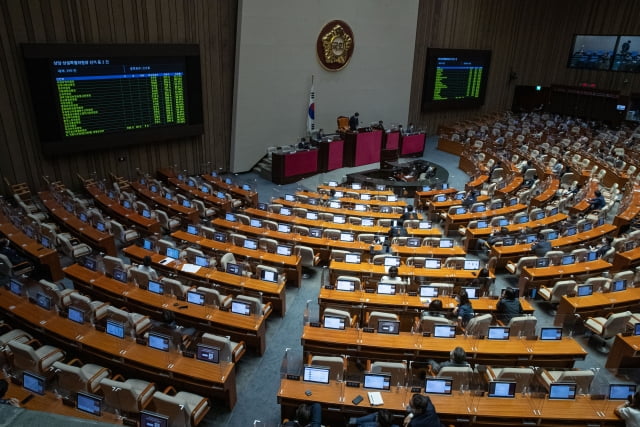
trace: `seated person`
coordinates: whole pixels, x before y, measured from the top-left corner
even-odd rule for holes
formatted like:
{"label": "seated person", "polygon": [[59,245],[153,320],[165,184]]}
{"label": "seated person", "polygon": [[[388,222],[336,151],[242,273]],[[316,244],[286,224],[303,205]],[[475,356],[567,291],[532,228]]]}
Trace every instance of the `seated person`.
{"label": "seated person", "polygon": [[625,420],[626,426],[640,426],[640,391],[637,391],[629,401],[618,407],[615,410],[616,415]]}
{"label": "seated person", "polygon": [[163,310],[162,315],[162,320],[160,321],[152,320],[152,325],[149,331],[160,333],[171,337],[174,347],[181,350],[185,349],[185,340],[189,341],[193,339],[197,331],[194,327],[184,328],[176,323],[174,313],[169,310]]}
{"label": "seated person", "polygon": [[533,242],[531,249],[537,257],[545,257],[546,253],[552,250],[551,242],[545,239],[544,235],[540,234],[537,241]]}
{"label": "seated person", "polygon": [[0,379],[0,404],[4,404],[13,406],[18,407],[20,406],[19,403],[18,399],[14,398],[6,398],[4,397],[6,393],[8,390],[9,386],[8,382],[4,379]]}
{"label": "seated person", "polygon": [[467,360],[467,356],[465,350],[459,346],[450,351],[450,360],[441,363],[431,360],[427,363],[431,366],[432,373],[436,374],[444,367],[466,367],[470,366]]}
{"label": "seated person", "polygon": [[397,425],[393,423],[393,414],[389,411],[385,409],[382,409],[377,412],[372,413],[367,415],[356,418],[354,417],[349,419],[349,426],[366,427],[397,427]]}
{"label": "seated person", "polygon": [[445,318],[446,314],[443,308],[443,304],[441,300],[437,299],[435,299],[430,302],[428,309],[427,315],[434,317],[440,317]]}
{"label": "seated person", "polygon": [[502,227],[497,231],[492,231],[487,239],[483,239],[479,238],[476,242],[475,248],[477,251],[484,250],[488,250],[498,242],[502,242],[504,238],[508,236],[509,232],[508,228]]}
{"label": "seated person", "polygon": [[147,255],[143,258],[143,264],[137,268],[139,269],[139,270],[147,272],[152,280],[158,280],[158,275],[156,271],[151,267],[152,263],[151,257]]}
{"label": "seated person", "polygon": [[609,237],[603,237],[601,240],[600,244],[595,248],[591,247],[591,250],[596,250],[596,254],[598,258],[602,258],[612,247],[611,245],[613,241],[613,239]]}
{"label": "seated person", "polygon": [[403,214],[400,218],[398,222],[399,226],[403,224],[405,220],[413,220],[418,219],[418,215],[414,212],[413,207],[414,206],[408,205],[405,212]]}
{"label": "seated person", "polygon": [[606,204],[605,198],[599,190],[598,190],[594,192],[595,197],[588,200],[589,206],[587,209],[587,213],[593,210],[598,210],[603,208]]}
{"label": "seated person", "polygon": [[410,413],[404,418],[403,425],[406,427],[440,427],[441,423],[433,404],[428,396],[419,394],[413,394],[409,407],[407,409]]}
{"label": "seated person", "polygon": [[470,189],[467,193],[461,203],[464,208],[470,209],[472,205],[476,203],[477,199],[477,195],[475,191],[476,190]]}
{"label": "seated person", "polygon": [[456,298],[459,302],[458,306],[453,309],[453,314],[457,316],[459,324],[463,327],[466,326],[470,319],[475,315],[472,306],[471,302],[466,292],[467,291],[462,290]]}
{"label": "seated person", "polygon": [[507,325],[511,319],[520,315],[524,312],[523,311],[520,301],[515,297],[515,293],[512,288],[506,288],[503,297],[497,302],[496,308],[498,313],[497,318]]}
{"label": "seated person", "polygon": [[403,284],[404,280],[398,275],[398,267],[394,266],[390,266],[389,269],[388,274],[383,276],[382,277],[380,281],[382,283],[390,283]]}
{"label": "seated person", "polygon": [[321,427],[322,409],[319,403],[316,402],[311,404],[300,404],[296,410],[295,420],[291,420],[284,423],[282,427]]}

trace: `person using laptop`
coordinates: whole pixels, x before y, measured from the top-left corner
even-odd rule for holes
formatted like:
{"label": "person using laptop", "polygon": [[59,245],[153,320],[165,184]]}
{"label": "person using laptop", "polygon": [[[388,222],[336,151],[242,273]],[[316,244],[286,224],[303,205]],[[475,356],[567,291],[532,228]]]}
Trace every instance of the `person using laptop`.
{"label": "person using laptop", "polygon": [[629,401],[615,409],[615,413],[622,419],[624,420],[627,427],[640,427],[640,391],[637,391]]}
{"label": "person using laptop", "polygon": [[457,298],[459,302],[458,306],[453,309],[453,314],[457,316],[459,324],[463,327],[467,325],[468,321],[474,316],[474,313],[471,302],[466,292],[467,291],[462,290],[459,294]]}
{"label": "person using laptop", "polygon": [[515,291],[509,287],[505,289],[505,290],[503,295],[497,303],[496,307],[498,314],[498,319],[502,321],[505,324],[509,323],[510,320],[514,317],[521,315],[523,311],[520,301],[515,296]]}
{"label": "person using laptop", "polygon": [[151,267],[152,261],[150,256],[146,255],[143,259],[143,264],[138,268],[142,271],[144,271],[148,273],[151,280],[158,280],[158,275],[156,271]]}
{"label": "person using laptop", "polygon": [[300,404],[296,410],[295,419],[284,422],[282,427],[321,427],[322,423],[322,409],[320,404],[316,402],[309,404]]}
{"label": "person using laptop", "polygon": [[434,406],[431,400],[428,396],[419,394],[414,394],[411,399],[411,401],[407,409],[409,413],[405,418],[403,422],[403,427],[441,427],[441,423]]}
{"label": "person using laptop", "polygon": [[6,393],[8,390],[9,386],[8,382],[4,379],[0,379],[0,404],[4,404],[13,406],[18,407],[20,406],[19,403],[18,399],[14,398],[6,398],[4,397]]}

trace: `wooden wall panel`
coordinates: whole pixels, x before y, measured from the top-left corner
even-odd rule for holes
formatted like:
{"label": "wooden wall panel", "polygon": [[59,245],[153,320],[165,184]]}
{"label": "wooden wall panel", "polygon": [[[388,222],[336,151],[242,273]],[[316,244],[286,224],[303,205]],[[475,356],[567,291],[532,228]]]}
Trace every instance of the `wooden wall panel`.
{"label": "wooden wall panel", "polygon": [[[70,186],[79,187],[76,172],[86,177],[94,173],[99,177],[105,177],[110,172],[131,177],[136,171],[149,172],[171,164],[190,171],[200,171],[204,168],[228,168],[234,72],[237,0],[12,0],[0,2],[0,143],[3,149],[0,158],[0,175],[7,177],[11,182],[27,182],[34,190],[42,187],[42,176],[61,181]],[[191,43],[200,45],[204,113],[204,134],[199,137],[61,157],[43,157],[33,120],[29,94],[20,52],[20,43],[44,43]],[[2,182],[0,193],[7,192]]]}
{"label": "wooden wall panel", "polygon": [[[515,85],[539,85],[548,86],[552,84],[576,85],[582,82],[595,83],[598,88],[619,90],[624,94],[640,91],[640,74],[570,69],[566,67],[574,34],[621,34],[640,35],[640,3],[634,0],[623,0],[612,2],[597,0],[420,0],[410,107],[410,120],[434,133],[439,124],[473,117],[481,114],[510,108]],[[420,108],[427,47],[451,48],[492,49],[492,60],[485,104],[482,109],[422,113]],[[512,70],[518,75],[517,80],[509,81],[509,74]]]}

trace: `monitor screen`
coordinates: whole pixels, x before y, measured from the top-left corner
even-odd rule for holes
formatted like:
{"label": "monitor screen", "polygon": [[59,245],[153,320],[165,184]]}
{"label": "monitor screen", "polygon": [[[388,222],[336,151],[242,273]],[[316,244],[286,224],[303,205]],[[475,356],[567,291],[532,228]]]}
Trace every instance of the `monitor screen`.
{"label": "monitor screen", "polygon": [[526,235],[525,239],[525,243],[530,244],[536,241],[537,240],[537,236],[534,234],[528,234],[530,235]]}
{"label": "monitor screen", "polygon": [[464,264],[464,270],[478,270],[480,267],[480,260],[465,259]]}
{"label": "monitor screen", "polygon": [[361,194],[360,197],[360,199],[364,201],[368,201],[371,200],[371,195],[369,194]]}
{"label": "monitor screen", "polygon": [[491,204],[491,209],[494,210],[503,208],[503,202],[499,201],[498,201]]}
{"label": "monitor screen", "polygon": [[503,246],[514,246],[516,242],[516,239],[513,237],[505,237],[503,240]]}
{"label": "monitor screen", "polygon": [[544,212],[542,211],[538,211],[540,212],[536,212],[534,216],[534,220],[542,220],[545,216]]}
{"label": "monitor screen", "polygon": [[387,201],[390,202],[396,202],[398,200],[397,197],[398,196],[392,195],[388,195],[387,197]]}
{"label": "monitor screen", "polygon": [[76,408],[80,411],[99,417],[102,415],[102,404],[103,398],[95,395],[83,392],[77,392],[76,397]]}
{"label": "monitor screen", "polygon": [[550,327],[546,328],[542,327],[540,331],[540,339],[543,340],[561,340],[562,338],[562,328],[558,328]]}
{"label": "monitor screen", "polygon": [[139,427],[169,427],[169,416],[164,415],[156,413],[150,411],[142,410],[140,413],[140,420]]}
{"label": "monitor screen", "polygon": [[426,192],[431,191],[431,187],[429,186],[423,186],[422,189],[423,192]]}
{"label": "monitor screen", "polygon": [[278,232],[285,233],[290,233],[291,231],[291,225],[283,223],[279,223],[278,226]]}
{"label": "monitor screen", "polygon": [[251,218],[250,221],[250,226],[258,228],[262,228],[263,224],[262,225],[262,220],[255,218]]}
{"label": "monitor screen", "polygon": [[635,336],[639,336],[640,334],[640,323],[636,323],[634,328],[634,332],[633,335]]}
{"label": "monitor screen", "polygon": [[83,222],[87,222],[87,216],[85,212],[81,212],[79,216],[79,219]]}
{"label": "monitor screen", "polygon": [[375,374],[367,373],[369,374],[364,374],[363,387],[369,389],[386,390],[390,390],[390,382],[391,376],[386,374]]}
{"label": "monitor screen", "polygon": [[189,179],[187,183],[190,187],[194,187],[196,186],[196,182],[194,180],[190,179]]}
{"label": "monitor screen", "polygon": [[34,238],[34,234],[35,232],[33,228],[34,227],[28,226],[25,227],[25,232],[28,237],[32,239]]}
{"label": "monitor screen", "polygon": [[595,261],[597,258],[597,252],[595,251],[590,251],[592,252],[588,252],[586,259],[588,261]]}
{"label": "monitor screen", "polygon": [[291,256],[293,250],[292,246],[286,245],[277,245],[276,249],[276,253],[277,255],[286,256]]}
{"label": "monitor screen", "polygon": [[335,181],[330,181],[326,184],[330,187],[337,187],[338,185],[339,184]]}
{"label": "monitor screen", "polygon": [[27,391],[41,395],[45,394],[46,387],[46,383],[45,378],[39,376],[27,371],[23,371],[23,386]]}
{"label": "monitor screen", "polygon": [[420,221],[418,225],[418,228],[421,229],[431,229],[432,227],[432,223],[428,221]]}
{"label": "monitor screen", "polygon": [[386,190],[386,186],[383,184],[376,184],[376,190],[379,191],[384,191]]}
{"label": "monitor screen", "polygon": [[340,233],[340,239],[338,240],[345,242],[354,242],[355,238],[355,235],[351,233],[346,233],[342,232],[344,233]]}
{"label": "monitor screen", "polygon": [[583,232],[589,231],[593,228],[593,224],[589,222],[583,224],[582,229]]}
{"label": "monitor screen", "polygon": [[338,279],[336,282],[336,289],[342,291],[346,291],[353,292],[355,289],[355,284],[354,282],[350,280]]}
{"label": "monitor screen", "polygon": [[461,207],[457,208],[456,207],[455,214],[460,215],[464,214],[468,211],[465,208]]}
{"label": "monitor screen", "polygon": [[308,382],[324,384],[329,384],[330,374],[330,368],[326,367],[314,366],[306,365],[308,366],[304,366],[303,377],[303,381]]}
{"label": "monitor screen", "polygon": [[539,268],[544,268],[549,266],[550,264],[550,259],[545,257],[541,258],[538,258],[536,261],[536,267]]}
{"label": "monitor screen", "polygon": [[569,226],[566,230],[566,235],[568,236],[572,236],[576,234],[577,232],[577,228],[574,226],[570,227]]}
{"label": "monitor screen", "polygon": [[164,294],[164,287],[162,283],[153,280],[149,280],[147,286],[149,291],[160,295]]}
{"label": "monitor screen", "polygon": [[480,289],[475,287],[462,287],[461,290],[465,291],[469,299],[478,299],[480,296]]}
{"label": "monitor screen", "polygon": [[593,291],[593,286],[589,284],[590,285],[579,285],[577,288],[577,296],[579,297],[592,295]]}
{"label": "monitor screen", "polygon": [[168,352],[170,347],[171,338],[165,335],[150,332],[148,335],[148,346],[154,349],[163,351]]}
{"label": "monitor screen", "polygon": [[411,237],[406,239],[406,246],[409,247],[420,247],[421,243],[421,239],[416,237]]}
{"label": "monitor screen", "polygon": [[478,213],[487,211],[486,210],[486,207],[483,205],[478,205],[472,209],[472,212]]}
{"label": "monitor screen", "polygon": [[551,383],[549,389],[549,399],[564,399],[562,400],[571,399],[575,399],[576,393],[576,383],[571,382],[561,383]]}
{"label": "monitor screen", "polygon": [[483,220],[479,220],[478,222],[477,220],[476,227],[478,229],[487,228],[489,225],[487,221]]}
{"label": "monitor screen", "polygon": [[149,210],[145,209],[143,209],[142,212],[142,216],[148,219],[152,218],[151,217],[151,214]]}
{"label": "monitor screen", "polygon": [[512,198],[511,198],[507,201],[508,205],[509,206],[513,206],[517,204],[518,202],[518,198],[514,197]]}
{"label": "monitor screen", "polygon": [[342,215],[335,215],[333,221],[334,223],[339,224],[345,224],[346,222],[346,217]]}
{"label": "monitor screen", "polygon": [[454,197],[455,200],[463,200],[465,197],[465,193],[463,192],[458,192],[460,193],[456,193]]}
{"label": "monitor screen", "polygon": [[280,215],[287,216],[291,216],[292,212],[290,208],[286,207],[281,207],[279,213]]}
{"label": "monitor screen", "polygon": [[226,213],[225,215],[225,219],[226,221],[235,222],[237,221],[235,214],[231,213]]}
{"label": "monitor screen", "polygon": [[251,304],[247,302],[243,301],[236,300],[232,300],[231,307],[231,312],[233,313],[247,316],[251,315]]}
{"label": "monitor screen", "polygon": [[144,249],[149,251],[153,250],[153,243],[151,240],[147,239],[143,239],[143,247]]}
{"label": "monitor screen", "polygon": [[506,327],[489,327],[488,330],[487,339],[494,340],[508,340],[509,336],[510,328]]}
{"label": "monitor screen", "polygon": [[442,190],[445,190],[449,188],[448,185],[448,183],[443,183],[441,184]]}
{"label": "monitor screen", "polygon": [[124,338],[125,332],[125,325],[121,322],[115,321],[109,318],[106,323],[106,327],[105,331],[107,334],[121,339]]}
{"label": "monitor screen", "polygon": [[438,296],[438,287],[433,286],[422,285],[419,289],[419,293],[420,297],[425,298],[433,298]]}
{"label": "monitor screen", "polygon": [[314,221],[318,219],[318,213],[314,211],[307,211],[305,217],[308,220],[312,220]]}
{"label": "monitor screen", "polygon": [[[522,215],[522,216],[517,217],[517,223],[521,224],[529,221],[529,219],[526,215]],[[508,221],[507,222],[508,224]]]}
{"label": "monitor screen", "polygon": [[347,253],[345,256],[345,262],[348,263],[356,264],[360,264],[361,260],[361,255],[358,253]]}
{"label": "monitor screen", "polygon": [[74,322],[78,323],[83,324],[85,319],[85,313],[84,311],[72,306],[68,306],[68,319]]}
{"label": "monitor screen", "polygon": [[440,239],[439,243],[439,247],[442,248],[452,248],[454,245],[454,241],[451,239]]}
{"label": "monitor screen", "polygon": [[574,264],[575,262],[575,255],[563,255],[561,259],[561,265],[567,265]]}
{"label": "monitor screen", "polygon": [[332,316],[326,315],[325,314],[323,324],[324,328],[341,330],[345,329],[345,323],[344,318],[336,316]]}
{"label": "monitor screen", "polygon": [[285,199],[286,201],[290,201],[294,202],[296,200],[294,195],[290,194],[285,194]]}
{"label": "monitor screen", "polygon": [[357,190],[361,190],[362,188],[362,184],[360,183],[353,182],[355,183],[352,183],[351,187],[353,188],[351,189]]}
{"label": "monitor screen", "polygon": [[433,330],[433,336],[437,338],[455,338],[456,328],[455,326],[449,325],[434,325]]}
{"label": "monitor screen", "polygon": [[166,256],[175,259],[179,259],[180,257],[180,251],[178,248],[172,247],[167,247],[166,250]]}
{"label": "monitor screen", "polygon": [[517,382],[495,381],[490,381],[489,384],[489,388],[488,397],[496,397],[511,398],[515,397],[515,393]]}
{"label": "monitor screen", "polygon": [[608,398],[611,400],[624,400],[629,399],[635,394],[636,390],[636,384],[609,384],[609,391]]}
{"label": "monitor screen", "polygon": [[203,185],[204,186],[201,186],[200,190],[204,193],[209,193],[209,189],[208,187]]}
{"label": "monitor screen", "polygon": [[363,212],[367,210],[366,206],[362,204],[355,204],[354,206],[354,210],[356,211]]}
{"label": "monitor screen", "polygon": [[227,234],[223,232],[216,231],[215,233],[214,231],[213,237],[215,241],[223,243],[227,241]]}
{"label": "monitor screen", "polygon": [[51,248],[51,244],[49,238],[46,236],[41,236],[41,245],[46,248]]}
{"label": "monitor screen", "polygon": [[435,202],[445,202],[446,200],[446,196],[444,195],[438,195],[434,198],[435,200]]}
{"label": "monitor screen", "polygon": [[10,288],[11,292],[15,294],[15,295],[22,296],[22,283],[19,282],[15,279],[10,279]]}
{"label": "monitor screen", "polygon": [[194,235],[198,235],[198,227],[195,225],[187,225],[187,233]]}
{"label": "monitor screen", "polygon": [[432,394],[439,394],[448,395],[452,394],[452,386],[453,380],[450,378],[445,378],[427,377],[425,381],[425,393]]}
{"label": "monitor screen", "polygon": [[616,50],[619,37],[615,35],[585,35],[575,34],[569,57],[567,67],[572,68],[598,70],[607,70],[611,69],[613,60],[613,70],[622,63]]}
{"label": "monitor screen", "polygon": [[441,267],[441,259],[433,258],[426,258],[424,262],[424,268],[427,269],[440,269]]}
{"label": "monitor screen", "polygon": [[387,267],[396,266],[396,267],[400,266],[400,257],[395,257],[389,256],[384,258],[384,266]]}
{"label": "monitor screen", "polygon": [[188,291],[186,301],[189,303],[197,305],[204,305],[205,301],[205,295],[202,293],[194,291]]}
{"label": "monitor screen", "polygon": [[268,270],[262,269],[260,275],[260,280],[275,283],[277,283],[278,279],[278,273]]}
{"label": "monitor screen", "polygon": [[122,204],[124,208],[129,209],[131,209],[131,205],[130,201],[125,199]]}
{"label": "monitor screen", "polygon": [[171,193],[165,193],[165,196],[164,197],[168,200],[172,200],[173,197]]}
{"label": "monitor screen", "polygon": [[85,257],[84,262],[84,267],[93,271],[96,271],[97,267],[97,262],[95,258],[89,257]]}
{"label": "monitor screen", "polygon": [[241,190],[247,191],[251,191],[251,186],[247,184],[243,184],[241,188],[243,189]]}
{"label": "monitor screen", "polygon": [[208,268],[209,266],[209,261],[208,257],[204,256],[196,255],[195,258],[195,264],[201,267]]}
{"label": "monitor screen", "polygon": [[113,277],[114,279],[123,283],[127,283],[128,281],[127,276],[127,272],[123,270],[116,268],[114,268],[112,272]]}
{"label": "monitor screen", "polygon": [[257,250],[258,246],[258,244],[257,240],[251,239],[245,239],[243,243],[243,247],[246,249],[255,250]]}
{"label": "monitor screen", "polygon": [[264,211],[267,211],[268,207],[268,205],[267,204],[263,202],[259,202],[257,206],[257,209]]}
{"label": "monitor screen", "polygon": [[217,198],[225,200],[226,198],[225,193],[220,191],[219,190],[216,194],[216,196]]}
{"label": "monitor screen", "polygon": [[158,191],[158,187],[155,185],[151,185],[150,187],[150,191],[154,193],[157,193]]}
{"label": "monitor screen", "polygon": [[391,283],[378,283],[377,286],[377,292],[378,294],[387,295],[395,295],[396,291],[396,285]]}
{"label": "monitor screen", "polygon": [[240,266],[240,265],[233,263],[227,263],[226,268],[226,273],[237,275],[241,275],[242,274],[242,270]]}
{"label": "monitor screen", "polygon": [[40,292],[37,292],[35,302],[36,300],[36,305],[44,309],[45,310],[50,310],[51,308],[51,298],[48,296]]}
{"label": "monitor screen", "polygon": [[548,211],[548,216],[553,216],[558,214],[559,210],[559,208],[557,207],[555,207]]}
{"label": "monitor screen", "polygon": [[625,280],[617,280],[615,281],[614,281],[611,287],[611,292],[613,292],[624,291],[627,287],[627,281]]}
{"label": "monitor screen", "polygon": [[341,203],[338,201],[330,201],[329,206],[330,208],[339,209],[341,208]]}
{"label": "monitor screen", "polygon": [[219,356],[220,350],[219,348],[202,344],[197,344],[196,351],[196,359],[202,361],[213,363],[219,363]]}
{"label": "monitor screen", "polygon": [[379,320],[377,329],[378,333],[387,334],[399,334],[400,330],[400,321]]}

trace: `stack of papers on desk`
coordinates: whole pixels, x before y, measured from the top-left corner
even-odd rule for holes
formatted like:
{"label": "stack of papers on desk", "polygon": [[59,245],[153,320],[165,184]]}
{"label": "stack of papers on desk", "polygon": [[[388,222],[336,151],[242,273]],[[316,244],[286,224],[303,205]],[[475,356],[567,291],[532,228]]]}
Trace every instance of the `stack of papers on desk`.
{"label": "stack of papers on desk", "polygon": [[383,405],[384,403],[382,398],[381,393],[376,391],[377,392],[368,392],[369,401],[372,406],[376,406]]}

